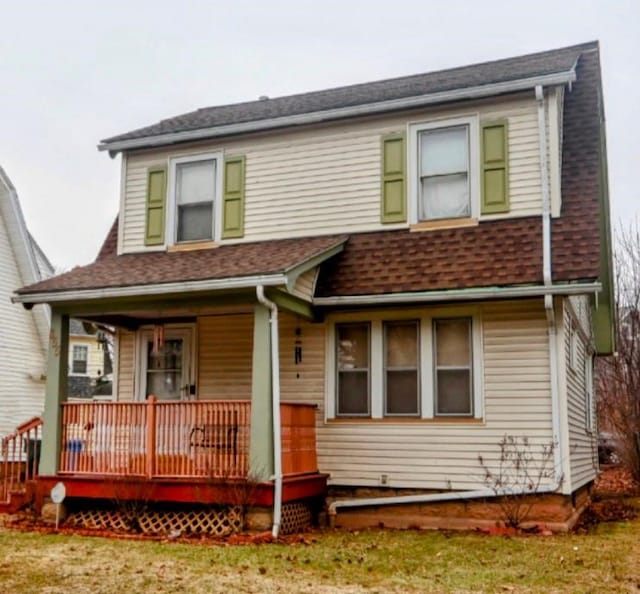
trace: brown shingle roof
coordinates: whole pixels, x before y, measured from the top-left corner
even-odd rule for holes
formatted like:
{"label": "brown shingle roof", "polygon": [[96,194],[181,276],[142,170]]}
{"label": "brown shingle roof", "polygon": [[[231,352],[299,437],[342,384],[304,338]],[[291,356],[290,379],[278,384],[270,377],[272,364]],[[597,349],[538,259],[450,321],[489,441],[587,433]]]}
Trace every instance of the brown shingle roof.
{"label": "brown shingle roof", "polygon": [[[403,231],[369,233],[351,236],[343,251],[322,266],[316,289],[316,297],[345,296],[540,283],[542,279],[542,226],[540,216],[508,219],[481,223],[477,226],[415,233]],[[565,92],[561,217],[552,220],[552,273],[554,281],[592,281],[599,277],[600,251],[599,214],[600,73],[597,46],[592,46],[581,56],[577,69],[577,80],[571,92]]]}
{"label": "brown shingle roof", "polygon": [[[483,222],[476,226],[411,233],[406,230],[354,234],[348,240],[343,251],[322,265],[316,288],[317,297],[343,296],[542,283],[542,233],[541,216]],[[561,217],[552,221],[552,268],[554,281],[592,281],[599,277],[601,240],[599,230],[599,173],[601,85],[597,44],[580,47],[583,52],[577,66],[577,79],[572,90],[565,93]],[[345,236],[330,236],[239,244],[194,252],[151,253],[116,255],[117,222],[112,228],[95,263],[23,289],[19,293],[139,285],[277,273],[343,241]]]}
{"label": "brown shingle roof", "polygon": [[132,286],[193,281],[283,273],[290,269],[343,243],[347,237],[337,235],[297,239],[288,239],[221,246],[216,248],[189,251],[161,252],[115,255],[117,225],[114,224],[97,260],[89,265],[75,268],[63,274],[18,290],[19,294]]}

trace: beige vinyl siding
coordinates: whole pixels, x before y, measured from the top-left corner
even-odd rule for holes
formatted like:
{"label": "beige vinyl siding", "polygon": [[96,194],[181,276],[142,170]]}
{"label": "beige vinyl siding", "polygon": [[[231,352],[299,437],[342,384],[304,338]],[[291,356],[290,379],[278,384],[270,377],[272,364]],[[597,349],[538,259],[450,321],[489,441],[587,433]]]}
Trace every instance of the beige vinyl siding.
{"label": "beige vinyl siding", "polygon": [[495,215],[491,218],[537,214],[541,213],[540,170],[536,105],[533,97],[520,97],[496,104],[486,101],[464,107],[427,109],[406,114],[260,134],[248,137],[129,153],[124,165],[125,195],[121,226],[122,252],[146,251],[144,244],[144,226],[147,168],[167,164],[172,157],[222,150],[226,156],[246,155],[245,215],[245,236],[240,242],[325,234],[370,231],[390,228],[380,224],[380,137],[385,134],[405,130],[408,124],[463,115],[479,114],[480,122],[506,118],[509,122],[509,187],[511,210],[507,215]]}
{"label": "beige vinyl siding", "polygon": [[[578,326],[579,322],[573,313],[573,308],[568,306],[565,301],[563,320],[564,349],[567,401],[567,412],[569,439],[569,454],[571,474],[570,478],[572,491],[596,478],[598,465],[597,458],[597,439],[595,433],[590,433],[586,427],[587,406],[585,392],[585,357],[587,353],[587,345],[581,332],[577,332],[575,364],[573,369],[570,364],[571,352],[571,325]],[[592,426],[595,427],[595,420]]]}
{"label": "beige vinyl siding", "polygon": [[115,348],[117,371],[115,375],[117,383],[114,395],[118,401],[131,401],[135,400],[135,346],[136,342],[135,337],[135,333],[127,330],[119,329],[116,334],[115,340],[117,341]]}
{"label": "beige vinyl siding", "polygon": [[199,358],[198,363],[198,399],[251,399],[252,377],[253,337],[254,313],[243,313],[241,314],[228,314],[200,317],[197,324]]}
{"label": "beige vinyl siding", "polygon": [[[318,453],[320,470],[329,473],[331,484],[370,486],[380,485],[380,475],[386,474],[389,486],[434,489],[472,489],[482,487],[482,472],[478,460],[479,453],[488,462],[497,461],[499,454],[498,442],[506,435],[527,436],[534,445],[533,452],[537,454],[542,444],[549,445],[552,440],[552,432],[547,329],[542,301],[517,304],[488,304],[481,308],[484,355],[484,418],[482,422],[392,421],[318,421]],[[322,366],[323,351],[311,350],[308,356],[305,349],[304,362],[312,369]],[[324,399],[319,397],[320,383],[316,380],[312,393],[318,393],[318,403],[321,407]],[[310,330],[320,334],[322,325]]]}
{"label": "beige vinyl siding", "polygon": [[[389,486],[434,489],[474,489],[482,486],[482,471],[478,461],[479,453],[489,462],[496,462],[499,455],[498,443],[505,435],[528,436],[537,454],[541,444],[548,445],[552,439],[551,403],[549,385],[549,358],[546,322],[542,300],[479,305],[479,316],[482,322],[484,413],[482,421],[377,421],[325,420],[325,400],[335,396],[326,394],[326,360],[329,322],[313,323],[283,311],[279,315],[280,330],[281,398],[283,402],[309,402],[317,405],[317,448],[320,471],[329,473],[332,485],[379,486],[381,474],[387,475]],[[251,398],[252,366],[253,312],[244,314],[224,314],[198,317],[198,398]],[[119,387],[133,393],[133,334],[120,332],[119,341]],[[302,361],[296,365],[294,358],[297,327],[302,351]],[[431,316],[435,310],[423,308],[414,311]],[[384,310],[385,320],[394,318],[394,310]],[[449,315],[455,314],[456,307],[448,308]]]}
{"label": "beige vinyl siding", "polygon": [[[14,290],[31,281],[22,277],[7,226],[13,223],[10,219],[5,220],[0,209],[0,321],[2,332],[0,343],[0,437],[14,431],[19,424],[43,412],[44,402],[44,390],[45,356],[36,325],[35,310],[28,311],[20,304],[12,304],[10,300]],[[0,202],[8,199],[3,194],[4,186],[0,185]],[[12,235],[16,235],[17,231],[14,227]]]}
{"label": "beige vinyl siding", "polygon": [[308,301],[312,300],[314,292],[316,279],[318,272],[318,268],[316,267],[307,271],[299,276],[296,281],[291,293],[296,296]]}

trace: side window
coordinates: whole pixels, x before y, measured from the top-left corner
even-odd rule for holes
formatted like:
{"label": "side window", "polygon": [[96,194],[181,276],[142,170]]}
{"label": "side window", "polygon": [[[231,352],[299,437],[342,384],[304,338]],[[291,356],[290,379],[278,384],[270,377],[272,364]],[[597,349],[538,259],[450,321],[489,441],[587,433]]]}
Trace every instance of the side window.
{"label": "side window", "polygon": [[584,362],[584,372],[585,394],[585,426],[588,432],[595,429],[594,424],[595,403],[594,398],[593,373],[594,359],[592,355],[586,354]]}
{"label": "side window", "polygon": [[370,324],[340,324],[336,326],[336,373],[337,401],[336,411],[338,416],[370,416]]}

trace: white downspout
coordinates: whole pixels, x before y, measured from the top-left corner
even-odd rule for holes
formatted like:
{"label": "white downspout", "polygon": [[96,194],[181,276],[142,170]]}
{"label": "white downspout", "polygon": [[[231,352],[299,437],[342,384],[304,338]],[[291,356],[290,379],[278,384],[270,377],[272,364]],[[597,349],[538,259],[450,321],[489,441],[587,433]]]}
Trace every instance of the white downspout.
{"label": "white downspout", "polygon": [[[535,95],[537,103],[539,147],[540,155],[542,202],[543,258],[543,279],[545,287],[552,288],[551,235],[551,207],[549,181],[549,171],[547,155],[547,128],[543,87],[539,84],[535,89]],[[550,384],[551,394],[555,476],[559,485],[563,479],[563,452],[562,447],[558,375],[557,326],[554,307],[553,296],[548,292],[544,297],[544,304],[547,318],[549,347],[550,371]]]}
{"label": "white downspout", "polygon": [[[558,367],[556,335],[556,323],[552,293],[544,293],[544,303],[547,317],[550,358],[550,383],[552,406],[555,480],[552,484],[537,487],[536,493],[554,493],[560,488],[563,480],[562,464],[563,458],[562,447],[558,380]],[[339,508],[347,508],[398,504],[421,503],[496,497],[511,494],[532,494],[525,485],[524,487],[497,492],[491,489],[487,489],[414,495],[341,500],[330,503],[328,512],[332,524]],[[546,117],[544,107],[544,95],[542,86],[538,85],[535,90],[538,107],[538,124],[540,155],[542,193],[543,253],[543,276],[545,288],[552,289],[551,259],[551,213],[546,136]]]}
{"label": "white downspout", "polygon": [[282,501],[282,490],[283,476],[282,471],[281,438],[280,395],[279,350],[279,338],[278,309],[275,303],[266,298],[263,285],[256,285],[256,292],[257,298],[260,303],[269,308],[270,314],[271,371],[272,389],[273,442],[274,454],[274,472],[273,479],[275,483],[272,536],[278,538],[281,523]]}

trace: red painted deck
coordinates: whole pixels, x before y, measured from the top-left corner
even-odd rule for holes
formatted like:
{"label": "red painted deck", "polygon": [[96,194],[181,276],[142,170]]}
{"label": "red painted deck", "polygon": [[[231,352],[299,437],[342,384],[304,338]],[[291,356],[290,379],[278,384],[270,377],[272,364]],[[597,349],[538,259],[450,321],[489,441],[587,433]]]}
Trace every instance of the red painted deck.
{"label": "red painted deck", "polygon": [[[158,502],[195,503],[208,504],[246,504],[260,506],[273,506],[274,486],[273,482],[256,483],[243,479],[204,479],[200,478],[184,479],[129,477],[66,475],[40,476],[36,478],[36,508],[40,508],[45,498],[49,496],[52,487],[59,482],[64,483],[67,498],[112,500],[110,501],[139,500]],[[283,480],[283,503],[304,499],[325,496],[328,475],[317,472],[285,476]]]}

